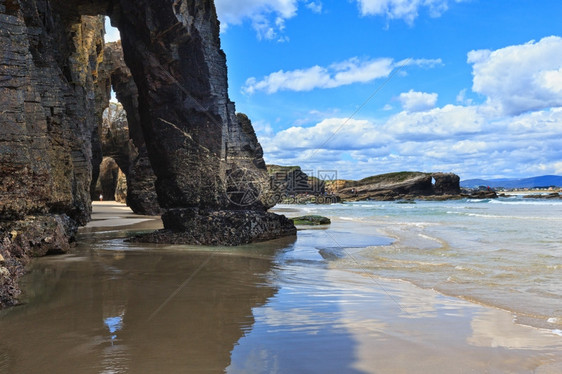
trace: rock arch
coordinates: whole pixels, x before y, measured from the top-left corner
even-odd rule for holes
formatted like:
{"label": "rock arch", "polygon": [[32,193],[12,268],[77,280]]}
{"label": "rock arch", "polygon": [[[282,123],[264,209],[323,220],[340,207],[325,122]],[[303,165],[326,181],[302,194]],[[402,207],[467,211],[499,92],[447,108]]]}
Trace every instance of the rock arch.
{"label": "rock arch", "polygon": [[[149,158],[157,177],[156,188],[160,205],[168,211],[162,216],[166,230],[144,239],[148,240],[211,244],[237,244],[295,234],[294,226],[284,217],[268,213],[269,202],[268,177],[251,132],[240,124],[235,114],[234,104],[228,98],[226,59],[220,47],[219,28],[213,0],[0,0],[0,164],[0,234],[2,263],[14,270],[25,261],[25,254],[65,251],[79,224],[86,224],[91,214],[90,188],[96,165],[101,160],[98,125],[108,100],[107,85],[99,74],[104,52],[102,15],[108,15],[121,32],[124,57],[138,89],[139,121]],[[52,225],[36,224],[58,233],[54,241],[42,242],[31,217],[47,221]],[[232,200],[232,191],[252,199]],[[1,299],[10,301],[16,295],[12,293]]]}

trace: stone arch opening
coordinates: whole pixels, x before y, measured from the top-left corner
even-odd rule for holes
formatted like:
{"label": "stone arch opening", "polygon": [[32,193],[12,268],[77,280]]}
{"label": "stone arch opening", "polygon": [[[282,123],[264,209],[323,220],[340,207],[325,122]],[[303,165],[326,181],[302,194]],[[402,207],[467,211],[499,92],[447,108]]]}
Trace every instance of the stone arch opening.
{"label": "stone arch opening", "polygon": [[92,192],[95,197],[93,201],[109,201],[126,202],[126,178],[124,173],[115,160],[111,157],[104,157],[100,166],[100,172],[93,191]]}
{"label": "stone arch opening", "polygon": [[[9,24],[18,38],[2,40],[10,56],[22,56],[21,61],[9,62],[25,73],[23,82],[9,84],[8,89],[19,91],[14,99],[22,109],[24,126],[17,128],[14,137],[30,137],[32,146],[24,151],[16,150],[6,157],[23,154],[15,172],[4,178],[5,186],[18,186],[3,192],[2,219],[22,218],[29,214],[55,214],[68,216],[72,222],[83,225],[91,218],[91,192],[103,155],[100,124],[112,87],[127,83],[104,77],[101,69],[105,56],[103,33],[104,15],[120,30],[123,60],[138,91],[136,110],[129,110],[127,100],[118,96],[127,113],[131,138],[139,152],[139,165],[151,164],[156,178],[155,188],[160,206],[166,210],[163,218],[165,229],[180,234],[182,242],[235,244],[267,239],[296,232],[289,222],[265,211],[273,204],[268,193],[269,180],[259,144],[248,119],[236,116],[234,104],[228,98],[226,57],[220,47],[219,26],[213,0],[159,0],[44,0],[40,2],[19,1],[10,1],[8,16],[14,19]],[[242,204],[230,200],[227,192],[242,192],[245,187],[261,192]],[[2,128],[9,128],[9,115],[2,119]],[[122,170],[130,175],[132,169],[124,166]],[[239,175],[253,180],[239,180]],[[138,124],[139,131],[131,130]]]}
{"label": "stone arch opening", "polygon": [[[127,100],[118,96],[127,113],[130,137],[138,150],[137,162],[143,171],[152,166],[156,180],[154,184],[160,206],[167,210],[162,217],[166,230],[149,235],[141,240],[164,242],[220,245],[235,245],[296,234],[296,230],[290,220],[266,211],[273,204],[261,148],[247,117],[237,118],[234,105],[228,97],[226,58],[220,47],[219,26],[213,0],[0,0],[0,26],[4,32],[0,33],[0,66],[6,78],[0,80],[0,164],[0,228],[1,256],[10,261],[10,285],[23,273],[23,266],[29,257],[68,251],[79,226],[89,222],[92,210],[91,192],[103,155],[100,125],[112,87],[120,85],[102,74],[105,51],[103,36],[104,16],[109,16],[122,36],[123,60],[138,91],[137,110],[129,110]],[[230,201],[227,191],[242,192],[249,188],[260,193],[241,203]],[[0,289],[0,306],[13,302],[19,291],[12,286]]]}
{"label": "stone arch opening", "polygon": [[122,47],[120,41],[105,43],[104,60],[101,66],[101,74],[106,79],[105,89],[108,95],[115,96],[117,103],[109,102],[107,117],[102,125],[102,150],[104,155],[117,154],[121,156],[115,159],[123,171],[127,180],[126,204],[136,213],[146,215],[157,215],[162,213],[158,200],[155,188],[156,177],[150,163],[142,129],[141,130],[138,102],[138,90],[131,73],[124,60]]}

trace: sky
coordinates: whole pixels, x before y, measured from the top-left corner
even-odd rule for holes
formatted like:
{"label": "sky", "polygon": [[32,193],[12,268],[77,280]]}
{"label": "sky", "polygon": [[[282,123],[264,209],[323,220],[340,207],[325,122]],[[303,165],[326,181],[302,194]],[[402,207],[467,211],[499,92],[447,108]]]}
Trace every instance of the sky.
{"label": "sky", "polygon": [[334,171],[338,178],[359,179],[372,175],[398,171],[453,172],[464,178],[517,178],[562,173],[562,0],[215,0],[221,27],[221,44],[227,56],[230,96],[238,110],[251,118],[268,164],[299,165],[311,175]]}

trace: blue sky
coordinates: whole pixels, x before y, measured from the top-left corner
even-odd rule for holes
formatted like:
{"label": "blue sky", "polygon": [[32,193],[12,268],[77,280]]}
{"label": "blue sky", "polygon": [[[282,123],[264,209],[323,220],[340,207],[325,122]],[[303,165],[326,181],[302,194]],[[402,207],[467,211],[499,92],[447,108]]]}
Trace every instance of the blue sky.
{"label": "blue sky", "polygon": [[562,1],[556,0],[245,0],[215,0],[221,25],[222,46],[227,55],[229,74],[229,93],[238,110],[251,118],[265,153],[266,163],[297,165],[314,173],[324,170],[337,170],[338,177],[357,179],[376,174],[405,170],[456,172],[463,179],[477,177],[521,177],[562,173]]}

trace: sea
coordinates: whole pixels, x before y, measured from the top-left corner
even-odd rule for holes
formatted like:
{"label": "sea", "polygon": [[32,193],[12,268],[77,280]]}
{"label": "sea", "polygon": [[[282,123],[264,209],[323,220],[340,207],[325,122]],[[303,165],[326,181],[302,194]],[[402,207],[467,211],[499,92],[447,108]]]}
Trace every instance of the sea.
{"label": "sea", "polygon": [[0,373],[82,373],[109,374],[132,373],[355,373],[562,373],[562,201],[511,197],[487,200],[360,202],[326,205],[278,205],[273,210],[291,217],[312,214],[330,217],[330,226],[299,226],[297,236],[236,247],[215,247],[128,243],[127,237],[160,227],[162,222],[146,217],[123,216],[127,208],[107,203],[94,205],[94,221],[79,232],[77,244],[72,253],[33,260],[22,282],[24,293],[19,306],[0,311]]}
{"label": "sea", "polygon": [[330,267],[356,269],[374,277],[405,280],[420,287],[512,312],[518,322],[561,332],[562,326],[562,200],[524,198],[522,194],[495,199],[469,199],[441,201],[358,202],[301,208],[302,213],[323,215],[371,230],[382,237],[391,239],[391,244],[352,248],[338,245],[337,235],[326,233],[327,241],[331,240],[334,247],[339,248],[338,259],[330,259]]}

